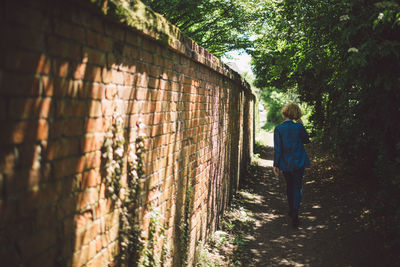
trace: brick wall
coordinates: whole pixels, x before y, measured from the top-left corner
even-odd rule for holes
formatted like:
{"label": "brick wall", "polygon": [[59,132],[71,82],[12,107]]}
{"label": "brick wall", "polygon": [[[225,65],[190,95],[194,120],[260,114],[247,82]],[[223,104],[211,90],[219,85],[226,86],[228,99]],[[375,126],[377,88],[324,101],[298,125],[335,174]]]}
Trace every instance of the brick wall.
{"label": "brick wall", "polygon": [[[103,266],[115,264],[120,250],[121,213],[115,200],[107,196],[103,153],[107,134],[117,115],[122,119],[124,148],[121,184],[124,188],[129,178],[127,174],[129,144],[134,144],[140,130],[145,135],[142,174],[139,183],[138,201],[134,210],[143,238],[149,235],[150,210],[158,209],[161,215],[160,221],[165,228],[166,241],[170,249],[166,265],[182,266],[182,230],[179,226],[186,211],[189,223],[187,246],[188,265],[192,264],[197,241],[205,238],[216,229],[219,220],[238,184],[252,153],[254,98],[247,83],[212,55],[185,37],[173,26],[135,0],[134,11],[113,12],[114,6],[105,0],[100,7],[87,1],[17,1],[5,0],[0,5],[0,124],[0,258],[4,266]],[[184,209],[188,202],[191,206],[189,213]],[[189,201],[187,188],[192,188]]]}

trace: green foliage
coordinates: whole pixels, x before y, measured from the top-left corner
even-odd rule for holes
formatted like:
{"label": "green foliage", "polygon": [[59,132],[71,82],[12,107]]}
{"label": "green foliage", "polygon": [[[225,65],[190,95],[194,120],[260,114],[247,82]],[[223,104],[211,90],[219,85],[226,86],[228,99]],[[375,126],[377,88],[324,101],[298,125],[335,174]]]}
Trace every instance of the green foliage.
{"label": "green foliage", "polygon": [[[115,113],[113,117],[113,122],[106,136],[103,148],[103,159],[105,159],[105,183],[107,190],[107,196],[115,201],[115,207],[120,211],[120,225],[118,238],[120,250],[118,256],[119,266],[161,266],[168,255],[167,243],[164,228],[160,222],[161,215],[153,208],[151,212],[151,218],[149,228],[149,236],[146,240],[142,240],[140,233],[140,226],[137,220],[136,211],[138,206],[139,184],[142,180],[144,175],[143,164],[144,143],[146,135],[143,131],[145,125],[139,120],[137,124],[138,137],[136,139],[134,144],[130,144],[126,150],[124,134],[123,121],[121,114]],[[156,238],[163,239],[163,246],[160,253],[157,253],[155,246]],[[125,169],[127,172],[127,185],[121,184],[121,179]],[[127,157],[127,165],[124,164],[124,157]]]}
{"label": "green foliage", "polygon": [[[153,208],[150,213],[149,235],[147,240],[144,244],[141,251],[140,255],[139,266],[144,267],[163,266],[164,261],[168,255],[168,249],[166,245],[167,243],[165,232],[165,229],[161,222],[162,216],[157,209]],[[162,248],[161,253],[156,253],[156,247],[155,247],[157,239],[163,239],[163,244]]]}
{"label": "green foliage", "polygon": [[115,114],[113,119],[113,123],[106,135],[105,141],[103,147],[103,157],[105,160],[105,182],[107,195],[115,201],[117,201],[120,196],[121,186],[120,182],[123,171],[124,165],[123,159],[125,150],[124,148],[125,142],[123,126],[122,125],[123,121],[120,115]]}
{"label": "green foliage", "polygon": [[400,205],[399,196],[400,190],[397,184],[400,167],[399,160],[400,152],[396,145],[400,142],[400,128],[397,124],[400,113],[399,105],[400,101],[400,6],[397,1],[331,0],[327,1],[317,0],[282,0],[265,6],[269,9],[267,26],[264,33],[259,35],[252,55],[257,86],[265,88],[274,87],[283,92],[295,88],[299,96],[299,100],[314,108],[310,117],[316,135],[320,141],[347,162],[363,180],[378,180],[381,185],[382,193],[381,204],[394,212]]}
{"label": "green foliage", "polygon": [[187,263],[188,252],[190,236],[190,226],[191,216],[193,209],[193,190],[192,186],[188,183],[186,187],[185,194],[184,208],[184,212],[180,223],[180,241],[182,262],[183,262],[185,266]]}
{"label": "green foliage", "polygon": [[144,0],[143,2],[149,6],[155,11],[161,14],[174,24],[189,37],[215,55],[220,56],[227,52],[232,50],[245,49],[252,47],[252,41],[250,40],[251,32],[260,27],[258,21],[262,19],[263,15],[260,4],[261,1],[233,0],[200,0],[196,1],[188,0]]}
{"label": "green foliage", "polygon": [[267,122],[262,128],[267,131],[272,131],[276,125],[282,123],[283,119],[282,114],[281,116],[281,111],[284,105],[290,102],[294,102],[299,104],[301,108],[303,114],[302,119],[306,126],[309,124],[309,118],[311,110],[309,106],[305,103],[299,103],[299,98],[296,92],[292,89],[290,89],[285,92],[280,91],[275,88],[265,88],[261,93],[261,98],[267,110]]}

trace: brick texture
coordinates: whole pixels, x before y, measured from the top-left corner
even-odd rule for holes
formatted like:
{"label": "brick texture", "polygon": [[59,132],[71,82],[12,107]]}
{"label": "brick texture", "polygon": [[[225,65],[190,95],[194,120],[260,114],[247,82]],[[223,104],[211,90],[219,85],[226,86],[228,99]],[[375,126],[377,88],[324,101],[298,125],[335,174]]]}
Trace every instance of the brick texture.
{"label": "brick texture", "polygon": [[[183,215],[186,188],[191,185],[192,192],[188,247],[188,262],[192,264],[197,241],[205,238],[217,228],[218,219],[228,205],[250,160],[253,142],[254,95],[242,78],[201,47],[179,34],[178,30],[164,20],[158,24],[156,15],[137,26],[118,21],[112,16],[106,16],[90,1],[52,1],[40,0],[31,2],[6,0],[1,5],[5,8],[0,17],[0,32],[4,38],[0,42],[0,120],[2,124],[0,136],[0,257],[6,266],[113,266],[119,250],[118,241],[120,215],[113,201],[106,197],[102,151],[106,134],[116,111],[123,119],[126,152],[129,143],[133,143],[138,133],[136,124],[143,123],[146,136],[143,168],[145,175],[140,185],[140,205],[137,209],[137,217],[144,236],[149,226],[149,212],[151,208],[160,208],[168,244],[171,249],[167,266],[181,264],[179,223]],[[165,26],[164,35],[160,34],[160,24]]]}

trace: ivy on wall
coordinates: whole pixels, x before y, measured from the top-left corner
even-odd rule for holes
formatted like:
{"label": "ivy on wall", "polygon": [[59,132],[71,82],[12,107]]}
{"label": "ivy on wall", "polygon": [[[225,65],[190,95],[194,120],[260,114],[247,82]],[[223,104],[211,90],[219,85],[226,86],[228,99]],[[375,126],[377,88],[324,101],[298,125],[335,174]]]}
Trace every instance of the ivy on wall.
{"label": "ivy on wall", "polygon": [[[124,135],[123,119],[120,114],[114,112],[112,125],[106,134],[103,150],[103,157],[105,160],[105,181],[107,197],[115,201],[116,208],[120,213],[119,244],[120,250],[118,258],[120,266],[161,266],[168,256],[167,244],[165,234],[165,228],[161,225],[160,220],[161,214],[154,209],[151,212],[151,218],[149,228],[149,235],[146,241],[141,237],[141,231],[137,216],[138,198],[140,194],[139,185],[143,180],[144,173],[143,166],[143,154],[145,151],[144,143],[146,136],[144,132],[145,125],[139,121],[137,124],[138,134],[134,144],[129,144],[127,151],[125,149],[126,143]],[[163,239],[163,245],[161,250],[158,254],[155,245],[156,237]],[[126,185],[121,184],[125,168],[127,171],[127,178]],[[127,165],[124,164],[124,158],[127,158]]]}

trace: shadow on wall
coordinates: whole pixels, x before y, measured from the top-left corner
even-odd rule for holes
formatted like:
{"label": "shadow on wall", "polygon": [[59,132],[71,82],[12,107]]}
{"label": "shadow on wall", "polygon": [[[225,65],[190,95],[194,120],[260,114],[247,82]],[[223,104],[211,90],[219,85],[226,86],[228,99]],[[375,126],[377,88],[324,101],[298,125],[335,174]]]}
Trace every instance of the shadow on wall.
{"label": "shadow on wall", "polygon": [[[1,240],[0,256],[7,267],[30,263],[34,266],[60,266],[81,265],[91,260],[93,265],[98,261],[105,265],[117,251],[118,212],[113,212],[114,202],[105,197],[105,188],[100,174],[101,166],[101,149],[103,145],[104,135],[111,123],[113,112],[120,112],[124,114],[127,132],[141,115],[135,112],[134,100],[139,98],[139,91],[133,88],[146,88],[149,81],[148,66],[143,63],[126,60],[122,55],[128,52],[122,44],[125,31],[75,8],[59,2],[43,8],[44,2],[24,4],[6,0],[1,20],[1,33],[9,38],[1,42],[0,99],[0,119],[5,126],[1,132],[0,171],[1,205],[0,222]],[[104,29],[110,36],[104,37]]]}
{"label": "shadow on wall", "polygon": [[[102,151],[106,133],[112,123],[114,114],[121,114],[124,123],[125,153],[124,166],[126,170],[126,152],[129,144],[133,144],[137,136],[137,124],[140,120],[146,127],[144,179],[141,184],[137,215],[144,236],[149,235],[149,211],[157,205],[166,218],[160,221],[166,229],[167,240],[172,244],[170,264],[182,264],[182,251],[193,257],[196,239],[207,237],[210,224],[215,225],[218,215],[222,213],[231,193],[231,175],[239,170],[235,134],[229,134],[237,127],[227,114],[228,107],[237,106],[241,103],[226,89],[226,85],[216,82],[210,87],[196,79],[187,79],[209,72],[205,67],[191,63],[189,58],[175,54],[166,47],[158,45],[97,14],[61,1],[40,1],[27,4],[6,0],[0,19],[0,32],[7,40],[1,40],[0,65],[0,120],[5,126],[0,135],[0,258],[7,267],[28,264],[36,266],[66,266],[77,265],[102,266],[112,262],[119,250],[120,215],[115,202],[107,197],[103,173]],[[185,231],[180,227],[184,218],[189,223]],[[126,171],[121,176],[122,183],[127,183]],[[198,226],[196,218],[206,216]],[[220,141],[223,135],[229,135],[226,142]],[[191,194],[187,194],[188,188],[192,188]]]}

